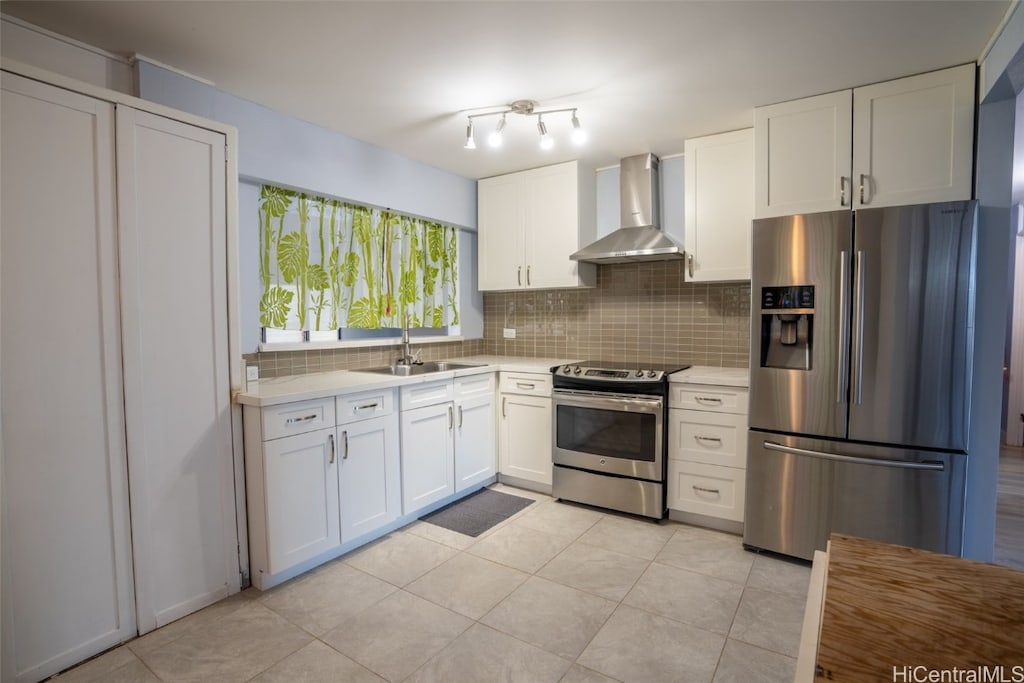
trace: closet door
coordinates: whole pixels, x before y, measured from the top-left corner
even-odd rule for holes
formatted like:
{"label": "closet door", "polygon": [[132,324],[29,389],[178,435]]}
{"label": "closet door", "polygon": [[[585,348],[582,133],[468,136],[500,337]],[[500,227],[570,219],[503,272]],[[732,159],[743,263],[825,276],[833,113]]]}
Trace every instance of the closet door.
{"label": "closet door", "polygon": [[3,681],[38,681],[136,634],[135,622],[117,296],[117,251],[115,229],[114,119],[113,105],[3,72],[0,107],[0,392],[3,477]]}
{"label": "closet door", "polygon": [[138,624],[142,634],[236,592],[240,581],[234,501],[228,346],[224,135],[119,105],[117,109],[117,176],[124,372]]}

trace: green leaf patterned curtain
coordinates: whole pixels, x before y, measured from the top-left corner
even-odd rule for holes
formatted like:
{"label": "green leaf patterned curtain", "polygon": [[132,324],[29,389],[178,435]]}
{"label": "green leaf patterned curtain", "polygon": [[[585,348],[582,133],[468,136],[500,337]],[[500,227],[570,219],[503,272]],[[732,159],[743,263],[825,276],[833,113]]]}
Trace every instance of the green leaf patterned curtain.
{"label": "green leaf patterned curtain", "polygon": [[377,209],[301,193],[265,184],[260,191],[260,274],[262,289],[260,304],[260,325],[267,329],[319,332],[350,328],[400,328],[408,313],[411,326],[436,328],[458,325],[458,235],[454,227]]}

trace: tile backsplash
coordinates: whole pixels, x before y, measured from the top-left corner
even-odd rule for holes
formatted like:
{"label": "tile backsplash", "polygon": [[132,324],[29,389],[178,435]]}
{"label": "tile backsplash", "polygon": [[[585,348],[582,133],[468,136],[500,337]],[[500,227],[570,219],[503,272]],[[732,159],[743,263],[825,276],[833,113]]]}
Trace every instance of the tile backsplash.
{"label": "tile backsplash", "polygon": [[[484,339],[421,345],[423,361],[484,354],[493,355],[617,360],[628,363],[673,363],[746,368],[749,360],[750,283],[686,283],[682,260],[600,266],[597,288],[587,289],[490,292],[484,294]],[[398,345],[366,348],[254,353],[243,356],[248,365],[258,364],[261,378],[391,364],[398,355]],[[515,329],[516,339],[503,339],[503,329]]]}
{"label": "tile backsplash", "polygon": [[[750,283],[691,283],[685,282],[683,260],[599,266],[597,288],[590,289],[500,292],[484,294],[485,353],[501,355],[615,360],[630,363],[675,363],[729,367],[747,367],[749,356]],[[516,329],[516,339],[502,338],[505,328]]]}

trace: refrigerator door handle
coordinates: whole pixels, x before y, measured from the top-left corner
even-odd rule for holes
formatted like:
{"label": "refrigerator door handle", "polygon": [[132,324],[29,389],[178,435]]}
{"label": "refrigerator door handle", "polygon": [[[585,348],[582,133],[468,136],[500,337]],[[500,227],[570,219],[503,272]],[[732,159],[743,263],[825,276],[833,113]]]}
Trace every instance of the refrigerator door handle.
{"label": "refrigerator door handle", "polygon": [[854,345],[854,400],[857,405],[862,404],[863,392],[863,348],[864,326],[864,251],[857,250],[856,255],[854,279],[855,283],[855,295],[854,304],[855,312],[854,335],[853,341]]}
{"label": "refrigerator door handle", "polygon": [[849,255],[845,250],[840,253],[840,329],[839,333],[837,393],[836,402],[841,404],[847,401],[849,367],[849,349],[848,340],[849,336],[848,265]]}
{"label": "refrigerator door handle", "polygon": [[843,455],[814,450],[792,447],[770,441],[763,441],[763,447],[768,450],[834,461],[906,469],[937,471],[944,471],[945,467],[944,463],[935,461],[914,462],[880,459]]}

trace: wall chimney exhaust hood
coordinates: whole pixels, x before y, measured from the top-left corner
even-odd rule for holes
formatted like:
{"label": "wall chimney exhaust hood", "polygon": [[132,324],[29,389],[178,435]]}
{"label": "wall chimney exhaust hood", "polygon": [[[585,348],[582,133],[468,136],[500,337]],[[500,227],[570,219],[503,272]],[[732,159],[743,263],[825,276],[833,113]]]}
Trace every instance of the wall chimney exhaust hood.
{"label": "wall chimney exhaust hood", "polygon": [[622,227],[571,255],[572,260],[601,264],[683,259],[684,249],[660,229],[659,159],[652,154],[642,154],[623,158],[620,163],[620,203]]}

